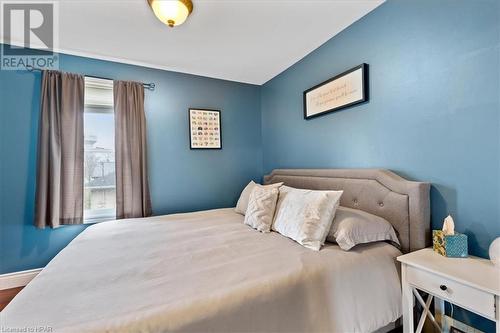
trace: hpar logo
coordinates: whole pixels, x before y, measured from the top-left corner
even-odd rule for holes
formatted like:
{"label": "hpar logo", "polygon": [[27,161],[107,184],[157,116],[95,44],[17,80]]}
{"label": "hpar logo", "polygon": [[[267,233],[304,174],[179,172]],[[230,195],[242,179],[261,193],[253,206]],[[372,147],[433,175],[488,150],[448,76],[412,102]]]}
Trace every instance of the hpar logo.
{"label": "hpar logo", "polygon": [[58,47],[58,3],[54,1],[33,1],[29,2],[19,1],[0,1],[1,13],[1,34],[3,38],[0,69],[5,70],[23,70],[30,66],[43,69],[58,69],[58,58],[52,51]]}

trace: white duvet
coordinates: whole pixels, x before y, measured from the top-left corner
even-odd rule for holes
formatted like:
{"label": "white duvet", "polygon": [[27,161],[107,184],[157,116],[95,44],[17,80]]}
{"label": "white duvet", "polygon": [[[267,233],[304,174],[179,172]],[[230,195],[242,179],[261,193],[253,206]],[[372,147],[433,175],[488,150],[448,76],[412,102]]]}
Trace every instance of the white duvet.
{"label": "white duvet", "polygon": [[371,332],[397,319],[401,314],[401,291],[395,257],[401,253],[390,244],[382,243],[360,246],[348,252],[341,251],[337,245],[328,245],[318,252],[310,250],[275,232],[265,234],[258,232],[243,224],[244,217],[229,208],[209,211],[100,223],[87,228],[50,262],[44,269],[0,314],[2,330],[35,327],[50,327],[55,332],[342,332]]}

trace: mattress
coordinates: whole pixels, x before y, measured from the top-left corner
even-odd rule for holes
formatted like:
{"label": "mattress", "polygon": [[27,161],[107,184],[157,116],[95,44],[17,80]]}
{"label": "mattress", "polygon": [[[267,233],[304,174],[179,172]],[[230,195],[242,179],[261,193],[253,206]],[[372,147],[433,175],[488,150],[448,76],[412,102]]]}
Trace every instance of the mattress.
{"label": "mattress", "polygon": [[57,255],[12,301],[0,314],[2,328],[49,327],[54,332],[338,332],[371,332],[396,320],[401,314],[401,291],[398,269],[395,259],[401,252],[387,243],[364,244],[348,252],[342,251],[337,245],[329,244],[319,251],[312,251],[275,232],[263,234],[243,224],[243,217],[230,208],[199,212],[106,222],[90,226]]}

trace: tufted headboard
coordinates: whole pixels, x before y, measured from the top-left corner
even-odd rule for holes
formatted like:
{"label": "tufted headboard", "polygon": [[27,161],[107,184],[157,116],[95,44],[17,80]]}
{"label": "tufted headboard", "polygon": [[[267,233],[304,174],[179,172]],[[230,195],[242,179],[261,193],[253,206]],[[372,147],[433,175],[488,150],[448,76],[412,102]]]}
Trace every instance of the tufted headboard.
{"label": "tufted headboard", "polygon": [[343,206],[362,210],[384,218],[392,224],[398,234],[403,253],[414,251],[429,246],[431,241],[430,232],[430,201],[429,197],[430,183],[409,181],[388,170],[380,169],[276,169],[269,175],[264,176],[264,184],[282,182],[286,185],[298,188],[320,190],[344,190],[340,204]]}

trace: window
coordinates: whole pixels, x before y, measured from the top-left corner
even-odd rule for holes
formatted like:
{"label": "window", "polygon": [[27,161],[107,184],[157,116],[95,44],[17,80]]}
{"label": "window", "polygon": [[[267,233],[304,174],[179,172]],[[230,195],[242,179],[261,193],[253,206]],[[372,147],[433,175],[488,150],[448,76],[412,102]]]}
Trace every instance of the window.
{"label": "window", "polygon": [[115,218],[116,197],[115,176],[115,147],[114,136],[115,130],[113,100],[113,80],[85,77],[84,138],[84,223],[92,223]]}

